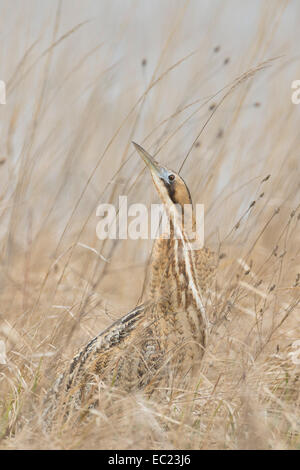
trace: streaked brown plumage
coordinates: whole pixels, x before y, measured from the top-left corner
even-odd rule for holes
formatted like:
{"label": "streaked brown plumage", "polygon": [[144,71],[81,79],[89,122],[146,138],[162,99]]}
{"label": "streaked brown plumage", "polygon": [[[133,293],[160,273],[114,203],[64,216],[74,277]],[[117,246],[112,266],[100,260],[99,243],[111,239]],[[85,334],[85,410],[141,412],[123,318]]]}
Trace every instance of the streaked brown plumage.
{"label": "streaked brown plumage", "polygon": [[[191,197],[187,186],[179,175],[157,164],[143,148],[134,143],[138,152],[150,170],[153,181],[170,219],[170,238],[161,237],[155,241],[151,269],[151,279],[148,294],[149,300],[144,304],[136,308],[102,332],[86,345],[73,359],[69,367],[58,379],[51,393],[56,396],[64,390],[72,401],[82,404],[93,395],[93,383],[95,376],[110,385],[116,385],[126,390],[143,388],[150,393],[167,377],[170,371],[179,370],[183,375],[190,371],[195,372],[199,366],[205,348],[208,325],[205,293],[212,280],[215,267],[215,256],[206,248],[192,250],[180,216],[184,204],[191,204]],[[185,223],[190,218],[190,226],[194,229],[195,221],[191,210],[185,216]]]}

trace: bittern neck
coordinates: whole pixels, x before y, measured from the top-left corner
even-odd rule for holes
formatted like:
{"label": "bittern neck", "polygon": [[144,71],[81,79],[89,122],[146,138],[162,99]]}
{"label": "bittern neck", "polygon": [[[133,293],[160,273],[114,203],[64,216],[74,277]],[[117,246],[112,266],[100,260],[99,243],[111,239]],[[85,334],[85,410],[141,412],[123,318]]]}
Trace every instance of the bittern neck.
{"label": "bittern neck", "polygon": [[186,241],[195,239],[195,233],[196,223],[192,204],[187,204],[181,205],[177,204],[173,204],[167,207],[165,204],[165,209],[167,213],[170,227],[170,238],[176,238],[181,239]]}
{"label": "bittern neck", "polygon": [[[187,311],[191,308],[198,312],[199,318],[202,317],[202,322],[207,323],[205,311],[203,304],[201,287],[198,281],[198,258],[201,250],[196,250],[188,249],[185,239],[185,233],[183,230],[182,237],[177,238],[175,237],[165,238],[163,236],[156,240],[153,251],[153,256],[150,291],[152,300],[156,302],[159,307],[160,312],[167,314],[174,313],[181,311]],[[176,231],[174,227],[171,231]]]}

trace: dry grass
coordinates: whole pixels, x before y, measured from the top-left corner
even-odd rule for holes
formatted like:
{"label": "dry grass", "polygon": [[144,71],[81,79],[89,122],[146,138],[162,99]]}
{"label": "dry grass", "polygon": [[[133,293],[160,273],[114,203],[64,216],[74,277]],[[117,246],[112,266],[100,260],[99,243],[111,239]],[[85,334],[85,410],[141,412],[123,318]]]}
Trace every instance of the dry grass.
{"label": "dry grass", "polygon": [[[299,107],[291,103],[291,81],[299,79],[298,32],[299,2],[253,2],[184,1],[159,2],[57,2],[28,1],[26,13],[21,2],[0,2],[1,31],[0,72],[7,85],[7,104],[0,106],[1,129],[0,150],[0,340],[5,342],[7,364],[0,364],[0,428],[1,448],[94,448],[123,449],[156,448],[237,449],[241,448],[300,449],[300,366],[293,362],[292,344],[300,338],[299,311],[299,195]],[[99,202],[118,203],[119,194],[127,194],[130,202],[159,202],[149,179],[129,142],[134,138],[176,171],[185,160],[182,172],[195,201],[205,203],[206,244],[219,252],[221,261],[215,285],[211,289],[210,312],[214,325],[195,390],[182,390],[173,384],[158,398],[148,399],[141,393],[130,395],[99,385],[100,404],[90,419],[75,427],[75,414],[46,431],[41,416],[43,398],[64,362],[91,337],[140,302],[152,242],[123,240],[102,242],[96,238],[96,208]]]}

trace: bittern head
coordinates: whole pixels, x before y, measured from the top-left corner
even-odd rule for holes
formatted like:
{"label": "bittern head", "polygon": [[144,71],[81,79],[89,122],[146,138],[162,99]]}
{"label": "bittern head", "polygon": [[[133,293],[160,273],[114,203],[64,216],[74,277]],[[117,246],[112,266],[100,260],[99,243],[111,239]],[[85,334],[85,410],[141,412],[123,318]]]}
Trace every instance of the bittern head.
{"label": "bittern head", "polygon": [[187,204],[192,204],[191,196],[189,190],[184,181],[177,173],[165,167],[158,164],[148,152],[139,145],[134,142],[133,143],[137,151],[149,169],[155,186],[157,190],[161,200],[166,206],[170,208],[173,206],[178,204],[182,207]]}

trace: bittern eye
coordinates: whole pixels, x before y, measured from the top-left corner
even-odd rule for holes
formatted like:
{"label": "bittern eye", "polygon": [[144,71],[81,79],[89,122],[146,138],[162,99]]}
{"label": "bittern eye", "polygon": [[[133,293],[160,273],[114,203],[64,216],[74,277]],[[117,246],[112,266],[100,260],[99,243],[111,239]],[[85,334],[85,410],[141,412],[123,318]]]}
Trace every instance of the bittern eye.
{"label": "bittern eye", "polygon": [[175,180],[175,175],[174,174],[170,174],[168,177],[169,181],[172,182]]}

